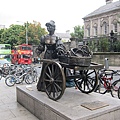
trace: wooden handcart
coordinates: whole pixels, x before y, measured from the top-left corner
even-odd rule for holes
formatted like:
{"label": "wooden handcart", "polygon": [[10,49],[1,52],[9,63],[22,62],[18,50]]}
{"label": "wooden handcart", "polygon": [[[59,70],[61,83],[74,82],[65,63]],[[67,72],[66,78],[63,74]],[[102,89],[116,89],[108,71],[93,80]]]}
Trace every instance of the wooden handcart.
{"label": "wooden handcart", "polygon": [[[67,59],[64,56],[63,60],[64,58],[63,62],[59,59],[52,60],[48,59],[43,59],[40,61],[44,63],[42,64],[45,64],[45,67],[42,68],[44,72],[43,73],[43,82],[45,89],[45,91],[49,98],[55,101],[61,98],[64,93],[64,92],[66,88],[66,80],[69,80],[74,79],[75,86],[82,92],[85,93],[90,93],[94,91],[98,83],[97,70],[98,69],[102,69],[104,66],[102,64],[94,63],[90,62],[90,65],[83,65],[76,63],[78,61],[71,60],[75,57]],[[70,70],[71,74],[67,74],[67,71]],[[72,63],[74,64],[71,64]]]}

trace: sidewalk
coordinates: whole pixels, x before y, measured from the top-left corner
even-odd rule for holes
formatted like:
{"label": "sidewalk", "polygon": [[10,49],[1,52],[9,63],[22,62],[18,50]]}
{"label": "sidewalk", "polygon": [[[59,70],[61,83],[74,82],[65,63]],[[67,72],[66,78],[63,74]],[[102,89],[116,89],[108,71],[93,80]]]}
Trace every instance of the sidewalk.
{"label": "sidewalk", "polygon": [[120,70],[120,66],[109,66],[109,69],[118,70]]}
{"label": "sidewalk", "polygon": [[[17,104],[16,97],[16,86],[18,85],[16,85],[12,87],[8,87],[4,82],[4,77],[1,81],[0,79],[0,119],[3,120],[40,120],[37,118],[26,109],[18,103]],[[22,85],[21,83],[19,86]]]}

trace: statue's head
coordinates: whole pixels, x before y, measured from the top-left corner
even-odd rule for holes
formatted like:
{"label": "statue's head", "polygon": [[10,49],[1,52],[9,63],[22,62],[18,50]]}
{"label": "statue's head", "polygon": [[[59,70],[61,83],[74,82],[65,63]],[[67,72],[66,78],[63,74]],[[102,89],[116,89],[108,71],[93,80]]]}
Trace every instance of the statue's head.
{"label": "statue's head", "polygon": [[51,21],[45,24],[50,35],[51,33],[51,35],[54,34],[55,28],[55,23],[52,19]]}

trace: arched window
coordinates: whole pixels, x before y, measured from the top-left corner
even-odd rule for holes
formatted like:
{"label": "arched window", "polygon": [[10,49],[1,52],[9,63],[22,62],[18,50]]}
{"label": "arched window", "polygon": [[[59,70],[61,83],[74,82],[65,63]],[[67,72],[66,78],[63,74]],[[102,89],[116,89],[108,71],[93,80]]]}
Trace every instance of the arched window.
{"label": "arched window", "polygon": [[86,27],[87,33],[87,37],[90,37],[90,25],[87,25]]}
{"label": "arched window", "polygon": [[117,32],[117,23],[114,23],[114,31]]}
{"label": "arched window", "polygon": [[103,22],[103,30],[104,34],[107,34],[107,23],[105,22]]}
{"label": "arched window", "polygon": [[94,30],[94,36],[97,36],[98,32],[97,24],[94,24],[93,28]]}
{"label": "arched window", "polygon": [[112,21],[113,27],[114,32],[118,32],[117,19],[115,19]]}
{"label": "arched window", "polygon": [[87,28],[87,36],[90,37],[90,28]]}

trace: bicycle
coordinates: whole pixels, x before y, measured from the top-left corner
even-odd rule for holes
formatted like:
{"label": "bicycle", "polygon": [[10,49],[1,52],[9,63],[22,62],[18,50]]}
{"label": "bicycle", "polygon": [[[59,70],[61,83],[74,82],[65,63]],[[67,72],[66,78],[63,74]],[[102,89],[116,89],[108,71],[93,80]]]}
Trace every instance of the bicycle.
{"label": "bicycle", "polygon": [[[14,84],[19,84],[23,82],[24,81],[26,82],[24,83],[31,84],[32,84],[34,80],[32,76],[32,74],[31,69],[26,67],[23,68],[21,66],[17,67],[13,72],[12,70],[11,74],[8,75],[5,79],[5,81],[6,85],[10,87],[16,85]],[[12,74],[13,73],[15,74]]]}
{"label": "bicycle", "polygon": [[[107,93],[111,93],[112,98],[113,97],[117,97],[116,96],[120,99],[120,79],[115,80],[113,77],[115,77],[115,75],[120,75],[119,70],[112,70],[108,69],[110,70],[103,69],[99,71],[98,72],[98,76],[99,82],[97,87],[95,91],[96,92],[103,94]],[[114,80],[116,81],[113,81]]]}
{"label": "bicycle", "polygon": [[5,77],[9,74],[11,70],[10,70],[12,65],[7,64],[9,63],[5,63],[1,66],[3,67],[0,67],[0,79],[1,81],[2,77]]}

